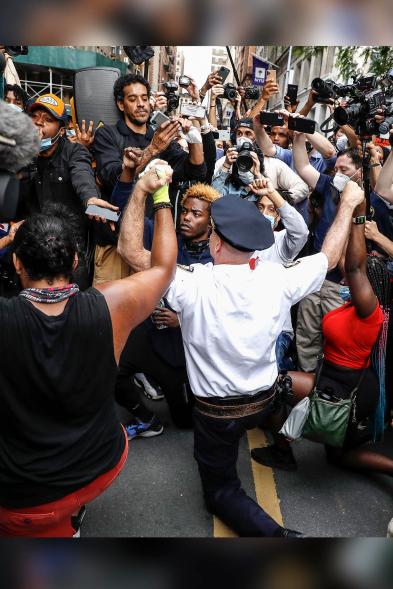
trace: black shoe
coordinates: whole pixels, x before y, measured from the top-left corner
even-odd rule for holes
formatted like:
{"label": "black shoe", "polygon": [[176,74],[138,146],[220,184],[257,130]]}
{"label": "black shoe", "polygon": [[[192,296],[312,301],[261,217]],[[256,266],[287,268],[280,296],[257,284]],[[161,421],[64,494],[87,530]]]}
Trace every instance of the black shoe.
{"label": "black shoe", "polygon": [[300,532],[288,529],[289,528],[283,528],[283,530],[281,536],[281,537],[286,538],[306,538],[306,536]]}
{"label": "black shoe", "polygon": [[283,451],[276,444],[260,448],[253,448],[251,451],[251,456],[256,462],[269,467],[276,468],[289,471],[293,471],[297,470],[297,464],[292,452],[291,447],[284,451]]}

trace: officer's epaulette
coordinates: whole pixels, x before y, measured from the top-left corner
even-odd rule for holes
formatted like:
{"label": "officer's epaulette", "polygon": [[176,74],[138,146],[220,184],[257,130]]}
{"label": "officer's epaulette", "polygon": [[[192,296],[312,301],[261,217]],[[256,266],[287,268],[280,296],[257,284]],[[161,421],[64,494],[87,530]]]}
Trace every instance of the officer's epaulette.
{"label": "officer's epaulette", "polygon": [[191,266],[184,265],[180,264],[177,264],[177,268],[181,269],[188,272],[193,272],[194,270],[195,269]]}
{"label": "officer's epaulette", "polygon": [[297,261],[293,261],[285,264],[285,262],[283,265],[284,267],[288,269],[288,268],[292,268],[293,267],[301,262],[301,260],[295,260]]}

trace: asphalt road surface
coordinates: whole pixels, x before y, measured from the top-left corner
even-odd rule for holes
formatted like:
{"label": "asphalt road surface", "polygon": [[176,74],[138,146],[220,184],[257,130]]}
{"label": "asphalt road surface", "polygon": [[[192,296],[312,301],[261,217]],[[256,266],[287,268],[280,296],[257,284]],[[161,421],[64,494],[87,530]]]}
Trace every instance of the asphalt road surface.
{"label": "asphalt road surface", "polygon": [[[162,435],[151,438],[137,438],[130,442],[127,462],[120,476],[108,490],[87,507],[87,512],[81,531],[81,537],[219,537],[234,536],[233,532],[205,510],[197,467],[193,457],[193,431],[181,431],[172,426],[165,400],[148,403],[164,423],[165,429]],[[265,434],[259,430],[252,430],[242,441],[239,454],[238,470],[244,487],[248,494],[258,501],[270,515],[289,528],[301,531],[311,537],[382,537],[386,535],[387,524],[393,516],[393,478],[383,475],[363,474],[342,470],[326,463],[323,445],[303,440],[293,443],[293,450],[298,462],[298,471],[286,472],[261,466],[251,460],[249,449],[266,443]],[[393,458],[393,431],[389,430],[379,448]],[[126,418],[127,414],[119,411],[120,416]]]}

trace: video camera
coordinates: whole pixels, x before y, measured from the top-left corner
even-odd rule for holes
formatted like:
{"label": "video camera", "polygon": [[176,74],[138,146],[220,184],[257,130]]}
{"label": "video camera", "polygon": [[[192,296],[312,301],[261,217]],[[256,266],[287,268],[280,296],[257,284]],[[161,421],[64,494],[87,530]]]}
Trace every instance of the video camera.
{"label": "video camera", "polygon": [[178,108],[180,99],[177,93],[178,88],[178,84],[174,81],[168,81],[163,84],[166,90],[165,95],[167,99],[168,108],[167,109],[167,113],[175,110]]}
{"label": "video camera", "polygon": [[[316,102],[327,103],[338,97],[349,97],[348,103],[345,107],[341,106],[336,107],[333,114],[334,121],[340,126],[348,124],[352,126],[360,137],[365,137],[374,134],[383,134],[387,133],[393,121],[393,88],[393,68],[384,76],[379,78],[372,74],[367,76],[353,77],[353,84],[341,85],[331,80],[313,79],[311,86],[317,93]],[[379,110],[383,110],[388,116],[380,126],[374,119]]]}

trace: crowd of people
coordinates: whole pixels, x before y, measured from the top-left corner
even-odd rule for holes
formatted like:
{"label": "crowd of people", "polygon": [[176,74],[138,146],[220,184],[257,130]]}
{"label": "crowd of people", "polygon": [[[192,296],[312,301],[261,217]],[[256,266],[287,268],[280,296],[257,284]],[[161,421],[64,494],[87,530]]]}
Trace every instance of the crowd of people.
{"label": "crowd of people", "polygon": [[[118,123],[96,127],[97,121],[76,121],[75,110],[52,93],[29,97],[18,84],[6,84],[0,111],[0,157],[29,134],[34,136],[32,157],[12,165],[21,186],[15,216],[0,225],[0,311],[3,334],[0,358],[0,536],[72,536],[78,533],[86,504],[104,491],[116,479],[126,462],[129,440],[161,435],[165,429],[145,399],[166,399],[174,428],[194,428],[195,451],[206,507],[242,536],[297,537],[303,534],[280,526],[243,491],[236,469],[239,440],[248,428],[260,427],[271,433],[273,444],[250,451],[253,461],[289,471],[298,467],[290,442],[280,431],[294,405],[317,390],[332,401],[355,399],[343,443],[339,448],[326,444],[326,459],[340,467],[377,472],[393,476],[393,460],[374,451],[373,443],[381,438],[392,420],[392,368],[386,360],[392,352],[393,250],[393,156],[389,141],[374,135],[360,138],[350,125],[335,126],[330,135],[290,131],[290,120],[307,117],[318,100],[317,90],[311,90],[303,107],[283,96],[282,126],[265,126],[260,115],[279,91],[276,81],[267,79],[257,100],[248,108],[244,88],[237,88],[230,125],[230,140],[219,139],[224,85],[217,72],[212,72],[200,90],[191,77],[187,91],[194,105],[207,105],[202,116],[185,116],[169,110],[166,94],[153,91],[141,74],[124,74],[109,91],[118,108]],[[169,116],[160,126],[150,124],[152,114],[159,111]],[[129,412],[129,418],[120,424],[116,403]],[[366,172],[371,194],[364,190]]]}

